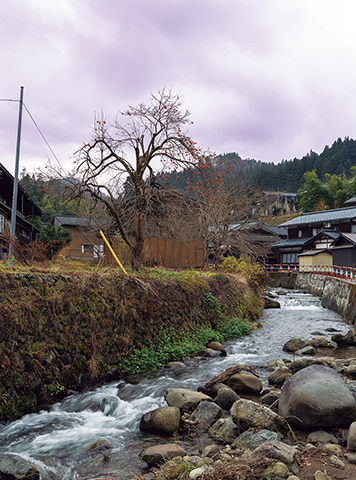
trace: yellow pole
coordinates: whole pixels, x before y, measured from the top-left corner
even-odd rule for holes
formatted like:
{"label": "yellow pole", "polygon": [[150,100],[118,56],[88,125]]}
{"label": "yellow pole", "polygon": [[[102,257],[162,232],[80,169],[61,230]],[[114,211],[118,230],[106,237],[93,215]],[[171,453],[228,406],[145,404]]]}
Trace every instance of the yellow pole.
{"label": "yellow pole", "polygon": [[121,269],[125,274],[126,275],[128,275],[125,269],[119,260],[117,256],[106,238],[101,229],[100,232],[100,233],[103,239],[110,251],[116,261]]}

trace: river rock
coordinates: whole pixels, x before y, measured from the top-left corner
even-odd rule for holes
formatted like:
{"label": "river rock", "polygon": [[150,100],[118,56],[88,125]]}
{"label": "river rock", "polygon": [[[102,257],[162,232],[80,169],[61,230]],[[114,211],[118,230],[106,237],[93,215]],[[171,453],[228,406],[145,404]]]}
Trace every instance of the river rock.
{"label": "river rock", "polygon": [[142,451],[139,458],[150,466],[157,465],[175,457],[179,456],[183,457],[188,454],[183,448],[176,444],[163,444],[149,447]]}
{"label": "river rock", "polygon": [[279,401],[279,414],[287,419],[290,424],[307,428],[320,427],[328,427],[347,426],[354,420],[356,413],[356,403],[351,393],[339,375],[331,368],[319,365],[312,365],[301,370],[296,373],[285,382]]}
{"label": "river rock", "polygon": [[[40,477],[40,473],[37,467],[29,461],[16,454],[0,454],[0,478],[3,478],[5,480],[22,479],[26,478],[26,480],[38,480]],[[41,474],[43,474],[43,478],[48,478],[48,473],[44,469]]]}
{"label": "river rock", "polygon": [[347,451],[352,452],[356,452],[356,421],[352,422],[349,428],[347,440]]}
{"label": "river rock", "polygon": [[349,365],[344,367],[344,374],[351,378],[356,378],[356,360],[354,359],[349,362]]}
{"label": "river rock", "polygon": [[224,388],[229,388],[226,384],[222,383],[218,383],[214,384],[207,390],[206,391],[204,386],[198,387],[198,391],[201,391],[211,397],[215,399],[216,398],[219,391]]}
{"label": "river rock", "polygon": [[225,388],[220,388],[215,398],[215,402],[224,410],[230,410],[230,409],[234,402],[240,398],[232,389],[224,385]]}
{"label": "river rock", "polygon": [[204,474],[208,472],[213,468],[207,465],[202,465],[204,466],[198,467],[190,471],[188,478],[191,480],[195,480],[199,478]]}
{"label": "river rock", "polygon": [[262,297],[264,301],[264,308],[266,309],[279,308],[281,307],[279,302],[269,296],[265,296],[263,297]]}
{"label": "river rock", "polygon": [[190,422],[198,423],[203,430],[206,430],[221,417],[223,413],[221,409],[218,405],[213,402],[209,401],[201,401],[189,418]]}
{"label": "river rock", "polygon": [[317,470],[314,474],[314,479],[317,480],[332,480],[330,476],[326,472],[323,472],[319,470]]}
{"label": "river rock", "polygon": [[319,357],[315,358],[301,358],[294,361],[289,365],[289,367],[294,374],[298,371],[313,365],[322,365],[328,367],[333,368],[337,366],[337,362],[331,357]]}
{"label": "river rock", "polygon": [[306,343],[305,341],[300,338],[292,338],[284,344],[283,349],[284,351],[289,352],[295,352],[300,349],[305,347]]}
{"label": "river rock", "polygon": [[335,466],[342,469],[345,468],[345,463],[341,460],[335,455],[331,455],[330,458],[330,462]]}
{"label": "river rock", "polygon": [[299,453],[297,448],[291,446],[279,441],[273,441],[265,443],[254,449],[255,453],[262,456],[280,461],[287,465],[290,470],[294,473],[297,473],[299,469],[298,468],[296,462],[296,457]]}
{"label": "river rock", "polygon": [[220,419],[215,422],[209,430],[209,436],[215,440],[222,443],[231,443],[235,440],[236,436],[236,428],[234,423],[230,417]]}
{"label": "river rock", "polygon": [[192,411],[200,402],[204,400],[213,402],[212,398],[200,392],[193,391],[188,389],[180,388],[171,388],[166,391],[165,399],[169,406],[173,406],[178,408],[183,411]]}
{"label": "river rock", "polygon": [[267,407],[258,404],[250,400],[244,399],[240,399],[234,403],[230,411],[231,417],[236,424],[244,429],[255,428],[265,429],[280,432],[284,427],[284,419]]}
{"label": "river rock", "polygon": [[348,331],[345,335],[340,334],[336,334],[332,336],[332,341],[336,342],[339,345],[345,346],[349,346],[356,345],[356,329],[353,329]]}
{"label": "river rock", "polygon": [[140,426],[140,430],[144,432],[155,434],[165,434],[167,435],[172,434],[178,430],[180,426],[180,412],[179,408],[172,406],[166,407],[161,407],[146,413],[141,417]]}
{"label": "river rock", "polygon": [[207,348],[206,351],[206,355],[209,357],[218,357],[222,356],[220,351],[215,350],[211,348]]}
{"label": "river rock", "polygon": [[243,373],[237,373],[230,376],[228,380],[229,387],[237,393],[243,393],[256,394],[260,393],[263,387],[262,382],[257,376]]}
{"label": "river rock", "polygon": [[224,347],[221,343],[216,341],[212,341],[211,343],[210,341],[207,347],[220,352],[221,354],[221,356],[227,356],[227,353]]}
{"label": "river rock", "polygon": [[174,361],[166,363],[168,364],[165,366],[170,369],[181,369],[186,368],[186,365],[182,362]]}
{"label": "river rock", "polygon": [[276,404],[279,399],[280,395],[280,392],[276,390],[272,390],[262,396],[261,397],[261,403],[270,407],[271,405]]}
{"label": "river rock", "polygon": [[336,437],[331,433],[325,431],[319,430],[317,431],[311,432],[307,437],[307,441],[310,442],[315,441],[319,444],[323,445],[329,443],[338,444],[338,441]]}
{"label": "river rock", "polygon": [[298,350],[294,353],[297,355],[303,356],[301,355],[314,355],[316,351],[316,350],[312,345],[308,345],[303,348],[299,350]]}
{"label": "river rock", "polygon": [[272,369],[275,369],[279,367],[283,367],[287,366],[285,360],[281,358],[277,358],[279,359],[275,359],[268,362],[268,367]]}
{"label": "river rock", "polygon": [[270,465],[263,470],[261,479],[262,478],[272,478],[277,480],[278,479],[286,478],[289,473],[290,473],[288,467],[282,462],[278,461],[271,465]]}
{"label": "river rock", "polygon": [[312,338],[312,339],[307,341],[307,345],[313,346],[315,348],[331,348],[333,349],[338,347],[337,343],[322,336],[317,336]]}
{"label": "river rock", "polygon": [[204,448],[202,452],[202,456],[205,457],[213,458],[218,456],[220,452],[223,447],[221,445],[213,444],[214,445],[209,445]]}
{"label": "river rock", "polygon": [[274,385],[281,386],[282,386],[286,379],[292,376],[292,371],[287,367],[278,367],[269,375],[268,379],[269,383]]}
{"label": "river rock", "polygon": [[262,429],[258,431],[254,428],[250,428],[238,436],[235,441],[235,444],[239,444],[248,449],[253,450],[263,444],[269,442],[277,441],[281,440],[282,436],[280,433],[271,431],[270,430]]}

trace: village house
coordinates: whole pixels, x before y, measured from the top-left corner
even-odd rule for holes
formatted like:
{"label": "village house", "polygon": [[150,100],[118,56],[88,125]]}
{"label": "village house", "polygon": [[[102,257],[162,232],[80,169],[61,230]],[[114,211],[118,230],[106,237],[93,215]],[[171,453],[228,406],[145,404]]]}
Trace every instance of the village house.
{"label": "village house", "polygon": [[61,255],[66,258],[88,262],[98,263],[104,257],[104,242],[99,233],[100,227],[96,221],[87,217],[78,217],[75,215],[57,215],[53,217],[52,222],[53,226],[57,228],[60,227],[68,229],[70,231],[72,239],[69,245],[68,245],[61,251]]}
{"label": "village house", "polygon": [[[16,218],[16,235],[20,243],[24,244],[35,240],[36,236],[39,231],[33,224],[34,218],[42,215],[42,211],[29,194],[19,182],[18,187],[18,192]],[[0,164],[0,259],[6,258],[7,250],[7,246],[3,241],[4,235],[10,231],[13,189],[14,178],[2,164]]]}
{"label": "village house", "polygon": [[349,266],[356,266],[356,262],[350,265],[353,261],[353,256],[350,249],[354,248],[353,240],[355,239],[356,229],[356,205],[342,208],[308,213],[305,213],[281,225],[288,229],[288,238],[283,241],[275,243],[274,246],[278,251],[277,262],[283,264],[298,264],[301,258],[301,264],[307,264],[308,260],[312,266],[320,260],[320,255],[321,251],[328,252],[329,256],[323,258],[323,262],[329,259],[327,264],[331,264],[331,255],[333,256],[332,265]]}

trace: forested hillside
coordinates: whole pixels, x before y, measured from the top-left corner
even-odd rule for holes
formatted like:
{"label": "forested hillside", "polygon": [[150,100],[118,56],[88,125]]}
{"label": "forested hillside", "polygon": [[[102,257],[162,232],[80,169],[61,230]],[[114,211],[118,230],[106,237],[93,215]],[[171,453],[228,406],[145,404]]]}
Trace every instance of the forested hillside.
{"label": "forested hillside", "polygon": [[[261,190],[272,191],[286,191],[295,192],[304,185],[304,172],[315,170],[319,178],[324,182],[326,173],[343,177],[350,177],[350,168],[356,164],[356,141],[347,137],[343,140],[340,138],[333,143],[331,147],[325,146],[324,150],[319,154],[312,150],[300,159],[284,160],[280,164],[268,163],[251,159],[242,159],[239,154],[234,152],[218,155],[211,161],[212,167],[224,180],[228,179],[228,186],[238,183],[256,187]],[[184,190],[191,174],[187,171],[164,173],[159,179],[162,183],[168,184],[174,188]]]}
{"label": "forested hillside", "polygon": [[264,163],[255,170],[251,180],[252,183],[263,190],[271,190],[296,191],[303,185],[304,181],[303,177],[305,172],[315,170],[319,178],[324,182],[326,173],[349,177],[350,175],[350,168],[356,164],[356,141],[347,137],[343,140],[339,139],[333,143],[331,147],[325,146],[324,150],[319,154],[312,151],[300,159],[295,158],[294,160],[284,161],[277,165]]}

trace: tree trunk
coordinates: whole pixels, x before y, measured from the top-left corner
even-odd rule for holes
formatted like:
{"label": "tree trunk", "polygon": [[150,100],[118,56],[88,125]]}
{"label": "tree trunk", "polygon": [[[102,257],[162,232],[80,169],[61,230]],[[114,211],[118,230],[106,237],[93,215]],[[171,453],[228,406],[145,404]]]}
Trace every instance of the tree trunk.
{"label": "tree trunk", "polygon": [[143,251],[144,243],[142,221],[143,214],[142,211],[143,206],[142,199],[136,195],[135,215],[134,222],[134,244],[132,248],[131,247],[131,252],[132,256],[131,261],[132,268],[135,270],[139,269],[143,263]]}

